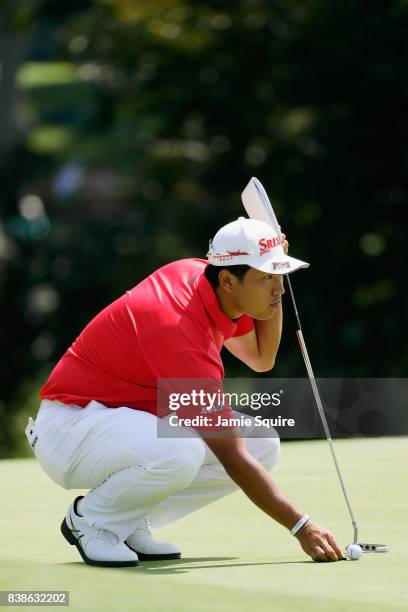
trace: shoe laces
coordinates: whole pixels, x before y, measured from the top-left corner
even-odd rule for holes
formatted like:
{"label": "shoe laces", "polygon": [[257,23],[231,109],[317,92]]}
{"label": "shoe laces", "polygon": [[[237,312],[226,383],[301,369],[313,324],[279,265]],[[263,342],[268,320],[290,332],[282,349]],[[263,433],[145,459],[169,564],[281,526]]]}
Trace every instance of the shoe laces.
{"label": "shoe laces", "polygon": [[139,531],[146,532],[150,535],[151,535],[151,523],[149,517],[146,517],[140,521],[137,525],[135,529],[135,531]]}
{"label": "shoe laces", "polygon": [[119,541],[118,540],[117,536],[113,533],[105,529],[99,528],[94,538],[102,540],[111,544],[115,544]]}

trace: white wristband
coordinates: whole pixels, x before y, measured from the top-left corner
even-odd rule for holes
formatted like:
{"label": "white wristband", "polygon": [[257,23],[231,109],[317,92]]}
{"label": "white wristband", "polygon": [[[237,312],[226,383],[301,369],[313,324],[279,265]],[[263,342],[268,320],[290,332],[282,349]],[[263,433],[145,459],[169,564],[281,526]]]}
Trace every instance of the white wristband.
{"label": "white wristband", "polygon": [[293,527],[290,532],[294,536],[298,533],[303,526],[310,520],[310,516],[306,514],[293,526]]}

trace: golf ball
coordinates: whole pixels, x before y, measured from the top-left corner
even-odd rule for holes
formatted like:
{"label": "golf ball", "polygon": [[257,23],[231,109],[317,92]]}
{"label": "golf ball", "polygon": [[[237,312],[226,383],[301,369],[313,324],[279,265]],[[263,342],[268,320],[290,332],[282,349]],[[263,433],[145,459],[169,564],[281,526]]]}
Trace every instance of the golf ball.
{"label": "golf ball", "polygon": [[362,554],[362,548],[357,544],[352,544],[347,547],[347,557],[351,560],[359,560]]}

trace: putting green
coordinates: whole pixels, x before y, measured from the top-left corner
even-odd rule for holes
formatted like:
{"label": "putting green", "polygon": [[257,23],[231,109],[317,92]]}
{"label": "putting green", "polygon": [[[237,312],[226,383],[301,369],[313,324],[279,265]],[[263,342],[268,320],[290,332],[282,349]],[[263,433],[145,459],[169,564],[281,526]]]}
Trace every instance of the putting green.
{"label": "putting green", "polygon": [[[0,462],[1,504],[0,545],[0,589],[43,590],[69,590],[71,610],[162,610],[182,612],[200,611],[333,610],[373,611],[408,608],[406,547],[407,537],[407,484],[408,446],[406,438],[339,440],[336,446],[360,529],[360,540],[389,544],[390,553],[364,555],[360,561],[318,564],[307,558],[294,538],[250,503],[242,493],[238,492],[157,532],[160,537],[176,541],[183,549],[183,560],[143,563],[140,567],[119,569],[90,567],[83,564],[75,548],[68,545],[59,533],[59,525],[77,491],[64,491],[48,479],[34,459],[20,459]],[[317,521],[332,530],[338,542],[345,545],[351,541],[352,529],[326,441],[283,443],[281,460],[274,472],[275,479],[286,494]]]}

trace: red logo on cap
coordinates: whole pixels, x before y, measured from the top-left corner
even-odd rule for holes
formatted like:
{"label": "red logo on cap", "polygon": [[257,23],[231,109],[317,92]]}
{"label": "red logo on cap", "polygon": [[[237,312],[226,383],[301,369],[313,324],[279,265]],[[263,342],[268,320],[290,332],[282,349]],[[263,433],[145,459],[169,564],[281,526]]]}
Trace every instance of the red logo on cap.
{"label": "red logo on cap", "polygon": [[263,238],[259,240],[260,250],[260,255],[262,255],[270,251],[271,249],[276,247],[282,244],[282,243],[279,237],[275,237],[271,239],[269,239]]}

